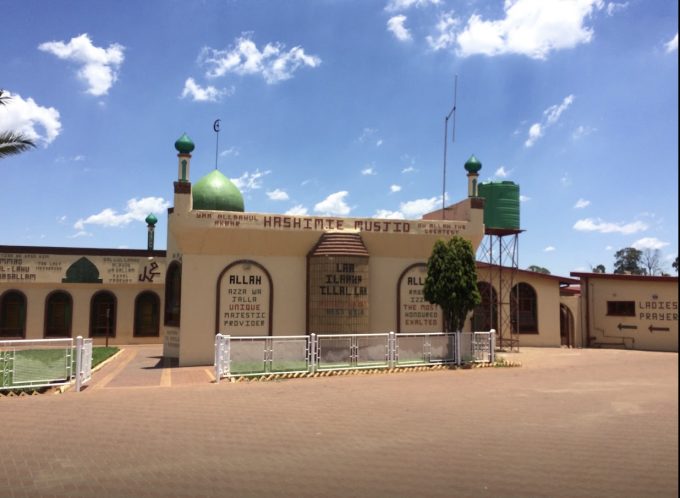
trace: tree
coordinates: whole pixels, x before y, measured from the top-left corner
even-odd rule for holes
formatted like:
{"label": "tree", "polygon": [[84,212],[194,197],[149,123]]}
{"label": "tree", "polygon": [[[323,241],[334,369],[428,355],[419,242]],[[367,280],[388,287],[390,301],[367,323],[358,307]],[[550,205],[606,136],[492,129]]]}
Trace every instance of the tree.
{"label": "tree", "polygon": [[[0,159],[10,155],[18,154],[25,151],[30,148],[35,146],[34,142],[24,135],[20,133],[11,131],[2,131],[0,134]],[[0,107],[5,107],[12,97],[6,92],[0,88]]]}
{"label": "tree", "polygon": [[527,268],[527,270],[535,272],[549,275],[551,272],[546,268],[540,266],[534,265],[532,265]]}
{"label": "tree", "polygon": [[474,251],[470,242],[458,236],[454,236],[446,242],[440,240],[436,241],[427,264],[427,275],[423,291],[425,299],[430,303],[439,305],[442,309],[444,330],[448,332],[461,330],[468,314],[475,306],[481,302],[481,298],[477,285],[477,277]]}
{"label": "tree", "polygon": [[645,249],[642,254],[641,259],[641,263],[643,268],[647,275],[660,275],[664,272],[661,266],[661,255],[659,250]]}
{"label": "tree", "polygon": [[642,251],[639,250],[632,247],[628,247],[615,252],[614,274],[620,274],[629,273],[635,275],[644,275],[646,270],[639,265],[641,265]]}
{"label": "tree", "polygon": [[673,263],[672,262],[672,267],[673,267],[676,273],[678,273],[678,265],[679,267],[678,260],[678,256],[676,256],[676,257]]}
{"label": "tree", "polygon": [[598,265],[592,268],[592,272],[595,273],[602,273],[602,274],[606,273],[606,269],[604,265],[600,264],[598,264]]}

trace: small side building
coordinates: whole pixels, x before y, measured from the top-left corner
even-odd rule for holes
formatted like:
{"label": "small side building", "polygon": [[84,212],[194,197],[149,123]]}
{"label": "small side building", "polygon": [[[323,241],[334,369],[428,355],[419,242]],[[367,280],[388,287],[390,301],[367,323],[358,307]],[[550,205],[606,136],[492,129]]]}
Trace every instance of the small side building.
{"label": "small side building", "polygon": [[624,347],[628,349],[678,352],[678,278],[674,277],[572,272],[571,275],[581,280],[581,316],[584,347]]}

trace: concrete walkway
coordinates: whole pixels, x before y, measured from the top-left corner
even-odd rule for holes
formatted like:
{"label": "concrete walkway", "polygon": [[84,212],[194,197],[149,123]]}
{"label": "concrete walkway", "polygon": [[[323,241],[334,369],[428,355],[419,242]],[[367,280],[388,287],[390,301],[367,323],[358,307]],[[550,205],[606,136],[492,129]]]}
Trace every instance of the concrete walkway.
{"label": "concrete walkway", "polygon": [[129,345],[120,347],[122,351],[114,358],[109,361],[93,375],[92,381],[86,386],[84,390],[95,390],[116,388],[149,387],[165,387],[206,384],[214,381],[213,367],[209,366],[201,367],[170,367],[162,358],[162,345]]}
{"label": "concrete walkway", "polygon": [[512,359],[523,361],[521,368],[493,368],[299,379],[262,383],[211,383],[205,371],[193,368],[190,375],[159,367],[156,348],[140,347],[123,355],[95,374],[94,383],[84,392],[0,399],[0,496],[123,497],[266,497],[416,497],[486,496],[493,497],[676,497],[678,492],[678,354],[603,350],[524,349]]}

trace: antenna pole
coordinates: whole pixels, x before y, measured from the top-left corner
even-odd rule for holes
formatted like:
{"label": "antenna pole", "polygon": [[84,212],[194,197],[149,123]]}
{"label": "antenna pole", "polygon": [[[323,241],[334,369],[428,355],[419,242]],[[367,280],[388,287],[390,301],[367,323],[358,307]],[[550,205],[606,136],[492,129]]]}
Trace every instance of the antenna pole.
{"label": "antenna pole", "polygon": [[213,128],[216,134],[216,142],[215,163],[215,169],[219,168],[218,167],[218,151],[220,124],[221,119],[216,119],[213,125]]}
{"label": "antenna pole", "polygon": [[443,172],[442,215],[442,219],[446,219],[445,205],[446,199],[446,177],[447,155],[448,120],[453,116],[452,137],[452,143],[455,143],[455,116],[457,97],[457,75],[455,75],[454,84],[454,101],[453,106],[444,120],[445,125],[444,130],[444,151]]}

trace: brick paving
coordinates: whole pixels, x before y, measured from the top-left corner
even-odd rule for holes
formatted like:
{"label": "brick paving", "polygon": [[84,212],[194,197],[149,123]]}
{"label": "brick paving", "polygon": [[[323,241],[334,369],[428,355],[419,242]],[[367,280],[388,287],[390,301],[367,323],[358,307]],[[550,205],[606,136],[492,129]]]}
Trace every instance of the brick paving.
{"label": "brick paving", "polygon": [[452,496],[535,497],[676,497],[678,493],[678,354],[609,350],[525,349],[505,356],[523,363],[521,368],[457,370],[300,379],[261,383],[211,383],[208,368],[164,368],[154,347],[130,348],[95,374],[93,382],[84,392],[0,399],[0,496],[165,497],[353,496],[360,497]]}

